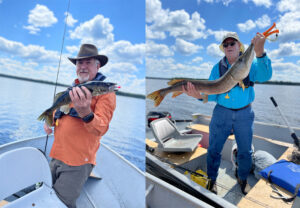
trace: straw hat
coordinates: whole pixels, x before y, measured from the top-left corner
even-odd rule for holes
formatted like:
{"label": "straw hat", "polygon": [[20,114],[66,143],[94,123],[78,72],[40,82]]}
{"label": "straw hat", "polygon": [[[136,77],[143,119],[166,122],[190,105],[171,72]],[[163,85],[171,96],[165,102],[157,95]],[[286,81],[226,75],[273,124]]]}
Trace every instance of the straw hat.
{"label": "straw hat", "polygon": [[68,58],[72,63],[76,65],[76,61],[82,59],[90,58],[94,58],[100,61],[101,67],[103,67],[108,61],[108,57],[104,55],[100,55],[98,54],[98,50],[95,45],[89,44],[82,44],[78,53],[77,57],[73,58],[68,57]]}
{"label": "straw hat", "polygon": [[242,44],[236,32],[228,32],[228,33],[224,35],[221,43],[219,46],[220,50],[223,52],[224,52],[223,43],[227,38],[232,38],[236,40],[241,44],[240,51],[243,53],[245,50],[243,43]]}

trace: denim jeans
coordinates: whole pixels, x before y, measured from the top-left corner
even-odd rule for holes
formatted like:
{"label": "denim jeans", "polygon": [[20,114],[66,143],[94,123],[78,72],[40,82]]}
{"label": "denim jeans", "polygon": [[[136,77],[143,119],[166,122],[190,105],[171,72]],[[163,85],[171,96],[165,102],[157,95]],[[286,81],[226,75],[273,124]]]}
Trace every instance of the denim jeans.
{"label": "denim jeans", "polygon": [[252,166],[252,152],[251,148],[253,132],[254,113],[251,106],[240,110],[235,111],[224,107],[217,104],[214,109],[213,114],[209,128],[209,145],[207,157],[207,173],[209,178],[216,180],[221,160],[221,153],[225,142],[228,137],[233,130],[233,134],[234,133],[238,149],[237,161],[238,165],[238,175],[241,180],[246,180]]}

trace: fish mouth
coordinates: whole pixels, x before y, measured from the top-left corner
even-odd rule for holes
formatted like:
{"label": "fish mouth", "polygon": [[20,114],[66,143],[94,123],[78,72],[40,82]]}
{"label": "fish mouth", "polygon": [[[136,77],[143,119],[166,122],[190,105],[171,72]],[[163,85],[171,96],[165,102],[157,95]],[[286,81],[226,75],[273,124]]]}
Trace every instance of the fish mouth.
{"label": "fish mouth", "polygon": [[110,87],[110,90],[113,91],[117,91],[122,87],[120,86],[114,85]]}

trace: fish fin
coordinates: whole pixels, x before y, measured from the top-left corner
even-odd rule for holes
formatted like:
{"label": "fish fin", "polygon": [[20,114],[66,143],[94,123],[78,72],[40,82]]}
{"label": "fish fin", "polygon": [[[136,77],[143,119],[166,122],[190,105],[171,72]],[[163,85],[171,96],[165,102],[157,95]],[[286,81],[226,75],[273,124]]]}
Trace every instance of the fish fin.
{"label": "fish fin", "polygon": [[240,80],[239,84],[240,88],[241,86],[244,92],[245,89],[245,86],[242,80],[241,82]]}
{"label": "fish fin", "polygon": [[60,96],[65,93],[65,91],[61,91],[63,92],[60,92],[55,95],[53,103],[55,103]]}
{"label": "fish fin", "polygon": [[65,104],[67,105],[64,105],[60,107],[60,111],[65,112],[63,113],[67,114],[71,111],[70,110],[69,104]]}
{"label": "fish fin", "polygon": [[184,92],[178,91],[176,92],[174,92],[172,96],[172,98],[174,98],[182,94]]}
{"label": "fish fin", "polygon": [[174,79],[170,80],[167,84],[169,85],[173,85],[179,82],[184,81],[184,79]]}
{"label": "fish fin", "polygon": [[53,111],[50,109],[48,109],[42,113],[38,118],[39,121],[45,121],[48,126],[52,126],[53,122]]}
{"label": "fish fin", "polygon": [[201,95],[203,96],[203,103],[207,103],[208,101],[208,95],[206,94]]}
{"label": "fish fin", "polygon": [[157,91],[150,93],[152,94],[147,95],[147,98],[150,99],[154,100],[154,103],[155,107],[159,106],[162,101],[163,100],[165,95],[161,95],[161,90],[157,90]]}

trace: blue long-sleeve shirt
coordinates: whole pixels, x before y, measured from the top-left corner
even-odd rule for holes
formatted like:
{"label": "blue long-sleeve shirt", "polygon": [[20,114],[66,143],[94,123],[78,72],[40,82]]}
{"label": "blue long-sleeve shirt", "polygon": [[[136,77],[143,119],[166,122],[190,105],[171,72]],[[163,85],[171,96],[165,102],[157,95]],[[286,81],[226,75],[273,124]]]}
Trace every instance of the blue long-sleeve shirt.
{"label": "blue long-sleeve shirt", "polygon": [[[238,86],[234,86],[228,93],[208,95],[208,101],[214,101],[219,104],[227,108],[236,109],[241,108],[245,106],[254,101],[255,95],[253,87],[249,87],[244,90]],[[261,58],[256,58],[254,59],[250,69],[249,76],[250,81],[255,82],[264,82],[270,80],[272,76],[272,71],[271,60],[267,57],[269,56],[265,56]],[[209,80],[215,80],[220,77],[219,70],[219,62],[213,68],[210,75]],[[229,69],[231,67],[226,59],[227,64]]]}

